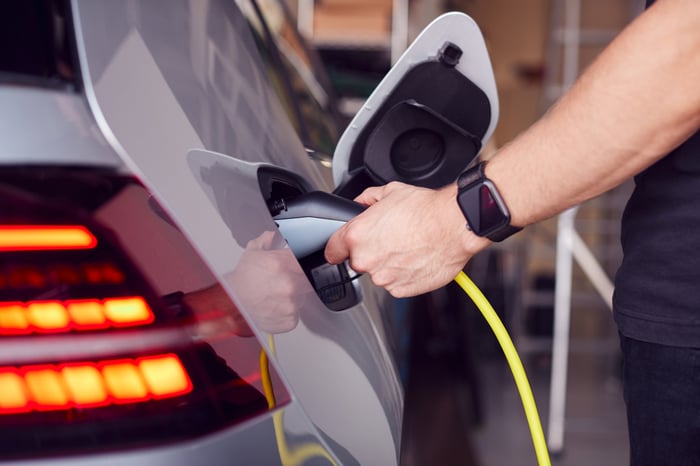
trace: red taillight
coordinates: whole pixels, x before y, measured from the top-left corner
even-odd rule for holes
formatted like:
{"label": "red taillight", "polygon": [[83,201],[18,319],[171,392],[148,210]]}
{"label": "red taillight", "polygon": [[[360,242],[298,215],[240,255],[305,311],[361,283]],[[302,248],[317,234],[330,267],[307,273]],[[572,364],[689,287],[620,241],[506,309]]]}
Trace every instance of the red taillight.
{"label": "red taillight", "polygon": [[[217,280],[187,241],[154,204],[148,192],[135,179],[100,170],[34,167],[27,169],[0,169],[0,406],[0,459],[59,454],[72,454],[187,439],[235,424],[270,410],[264,395],[257,356],[262,348],[255,337],[240,338],[231,309],[236,308],[224,292],[214,293],[216,299],[202,300],[199,291],[220,288]],[[289,401],[289,394],[271,367],[278,406]],[[196,307],[188,298],[190,291],[198,296]]]}
{"label": "red taillight", "polygon": [[125,279],[123,272],[114,264],[107,262],[86,262],[80,264],[60,263],[52,263],[40,265],[33,264],[29,265],[20,264],[16,265],[0,266],[0,291],[14,289],[40,289],[49,286],[65,286],[88,285],[102,286],[109,285],[118,285],[124,283]]}
{"label": "red taillight", "polygon": [[136,403],[185,395],[193,390],[193,385],[178,356],[171,354],[165,354],[134,359],[110,360],[96,363],[80,362],[61,365],[47,365],[25,366],[17,368],[0,367],[0,414],[7,414],[36,411],[64,410],[74,408],[89,408],[106,406],[113,404]]}
{"label": "red taillight", "polygon": [[79,249],[88,249],[93,248],[98,244],[96,239],[84,226],[66,225],[6,225],[0,227],[0,251],[48,250]]}
{"label": "red taillight", "polygon": [[72,330],[83,331],[110,328],[137,326],[151,324],[154,320],[154,314],[148,305],[142,297],[120,297],[119,298],[91,299],[56,301],[0,302],[0,335],[67,332]]}
{"label": "red taillight", "polygon": [[[40,331],[65,331],[70,329],[70,319],[65,307],[61,302],[55,301],[37,301],[29,303],[26,307],[26,312],[28,323],[31,327]],[[15,309],[17,306],[13,306]]]}

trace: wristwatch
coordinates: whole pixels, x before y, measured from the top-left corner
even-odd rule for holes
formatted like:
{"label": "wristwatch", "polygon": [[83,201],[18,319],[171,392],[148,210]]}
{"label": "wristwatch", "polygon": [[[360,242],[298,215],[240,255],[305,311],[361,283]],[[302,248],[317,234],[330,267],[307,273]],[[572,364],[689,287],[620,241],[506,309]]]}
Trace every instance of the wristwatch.
{"label": "wristwatch", "polygon": [[457,181],[458,187],[457,202],[467,221],[467,227],[478,236],[486,237],[495,242],[500,242],[523,228],[510,225],[510,214],[494,183],[485,176],[485,161],[475,166],[465,171],[459,176]]}

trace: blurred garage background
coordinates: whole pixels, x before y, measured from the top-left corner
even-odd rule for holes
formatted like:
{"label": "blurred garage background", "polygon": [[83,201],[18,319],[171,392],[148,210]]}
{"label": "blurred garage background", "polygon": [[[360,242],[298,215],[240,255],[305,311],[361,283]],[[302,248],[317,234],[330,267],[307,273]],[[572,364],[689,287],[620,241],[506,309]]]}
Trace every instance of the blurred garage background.
{"label": "blurred garage background", "polygon": [[[620,359],[616,331],[609,308],[610,283],[619,262],[619,217],[631,188],[627,184],[563,216],[540,224],[483,253],[469,264],[467,272],[491,300],[512,335],[529,376],[556,466],[628,464],[625,414],[620,385]],[[528,126],[551,105],[610,40],[644,7],[639,0],[288,0],[300,30],[316,48],[330,76],[347,119],[352,116],[413,38],[434,18],[448,10],[464,11],[475,19],[484,34],[492,61],[500,97],[500,120],[491,144],[483,153],[484,158]],[[456,288],[451,287],[405,302],[405,313],[396,316],[402,371],[407,386],[402,463],[406,466],[434,464],[502,466],[536,464],[528,428],[513,379],[498,344],[476,309]],[[557,247],[557,238],[573,238],[574,248]],[[555,308],[562,328],[554,332]],[[570,332],[564,319],[570,315]]]}

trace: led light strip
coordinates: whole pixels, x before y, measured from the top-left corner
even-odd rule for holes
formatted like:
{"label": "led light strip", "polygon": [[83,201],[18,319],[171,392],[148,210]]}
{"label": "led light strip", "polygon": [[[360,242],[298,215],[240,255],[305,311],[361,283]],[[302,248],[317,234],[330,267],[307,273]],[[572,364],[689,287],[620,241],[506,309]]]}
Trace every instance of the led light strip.
{"label": "led light strip", "polygon": [[137,403],[185,395],[193,390],[193,384],[179,358],[174,353],[133,359],[108,360],[96,363],[85,362],[55,365],[38,365],[18,367],[0,367],[0,415],[38,411],[45,411],[90,408],[120,404]]}
{"label": "led light strip", "polygon": [[0,229],[0,251],[52,250],[71,249],[91,249],[97,245],[97,240],[87,228],[79,225],[2,225]]}
{"label": "led light strip", "polygon": [[154,322],[154,314],[143,298],[139,297],[120,297],[120,298],[73,300],[62,301],[54,300],[23,302],[0,302],[0,335],[10,335],[40,333],[57,333],[75,330],[80,331],[146,325]]}
{"label": "led light strip", "polygon": [[49,287],[79,285],[104,285],[121,284],[125,282],[125,274],[115,265],[108,262],[89,262],[71,263],[64,262],[60,263],[45,263],[41,265],[27,265],[18,263],[0,266],[0,290],[11,290],[19,288],[32,289],[43,289]]}

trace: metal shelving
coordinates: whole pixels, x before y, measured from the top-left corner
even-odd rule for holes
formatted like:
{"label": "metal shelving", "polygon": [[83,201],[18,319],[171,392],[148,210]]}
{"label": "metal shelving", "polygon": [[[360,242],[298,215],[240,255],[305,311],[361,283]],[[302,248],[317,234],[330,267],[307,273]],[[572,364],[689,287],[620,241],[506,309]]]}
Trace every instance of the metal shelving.
{"label": "metal shelving", "polygon": [[[317,20],[318,6],[324,0],[299,0],[297,16],[299,30],[317,46],[325,48],[346,49],[350,50],[357,49],[380,49],[389,51],[390,64],[395,63],[408,45],[408,32],[409,10],[408,0],[391,0],[390,22],[385,33],[358,34],[356,29],[349,27],[345,30],[340,27],[330,36],[317,33],[315,26]],[[351,7],[351,2],[341,2],[347,7]],[[356,8],[362,8],[362,4],[358,4]]]}

